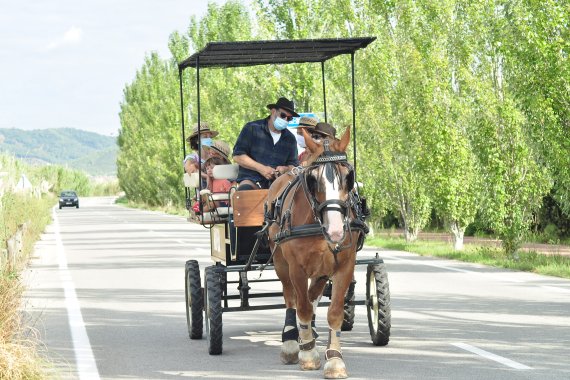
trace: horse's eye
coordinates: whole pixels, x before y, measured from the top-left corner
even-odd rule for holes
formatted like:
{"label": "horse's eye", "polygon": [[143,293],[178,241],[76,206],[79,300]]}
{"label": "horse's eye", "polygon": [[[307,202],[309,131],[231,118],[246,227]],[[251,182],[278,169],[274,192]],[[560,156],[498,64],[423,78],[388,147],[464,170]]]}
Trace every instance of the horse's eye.
{"label": "horse's eye", "polygon": [[349,191],[353,189],[355,180],[354,179],[354,171],[350,170],[346,176],[345,179],[346,187],[347,191]]}

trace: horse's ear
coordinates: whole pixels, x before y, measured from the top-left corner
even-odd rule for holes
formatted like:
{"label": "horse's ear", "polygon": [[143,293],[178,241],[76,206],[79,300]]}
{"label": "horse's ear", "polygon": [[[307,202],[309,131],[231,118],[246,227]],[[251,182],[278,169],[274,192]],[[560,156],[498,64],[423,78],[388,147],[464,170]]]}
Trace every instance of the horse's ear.
{"label": "horse's ear", "polygon": [[305,141],[306,147],[311,153],[313,153],[317,152],[318,148],[318,146],[313,140],[309,134],[308,132],[307,134],[306,128],[302,128],[302,133]]}
{"label": "horse's ear", "polygon": [[341,152],[345,152],[347,148],[350,141],[350,126],[347,126],[343,135],[338,144],[338,150]]}

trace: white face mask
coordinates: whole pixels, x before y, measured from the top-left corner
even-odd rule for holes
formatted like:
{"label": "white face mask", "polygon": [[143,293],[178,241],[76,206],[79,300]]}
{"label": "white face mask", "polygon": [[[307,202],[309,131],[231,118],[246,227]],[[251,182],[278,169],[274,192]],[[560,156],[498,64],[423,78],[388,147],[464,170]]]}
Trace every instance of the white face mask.
{"label": "white face mask", "polygon": [[306,145],[305,140],[303,135],[296,134],[295,136],[296,138],[297,144],[302,148],[306,148]]}

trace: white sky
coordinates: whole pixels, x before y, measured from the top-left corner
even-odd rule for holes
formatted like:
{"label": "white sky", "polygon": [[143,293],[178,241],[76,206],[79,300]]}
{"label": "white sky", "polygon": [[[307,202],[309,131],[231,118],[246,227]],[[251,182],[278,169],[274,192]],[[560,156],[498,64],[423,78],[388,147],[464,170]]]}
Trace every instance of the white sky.
{"label": "white sky", "polygon": [[[185,34],[191,15],[201,16],[206,12],[208,0],[0,0],[0,128],[32,129],[69,127],[91,131],[106,135],[117,135],[120,125],[118,114],[125,84],[130,83],[141,66],[147,53],[157,51],[163,59],[171,57],[168,48],[168,37],[175,29]],[[214,0],[221,5],[226,0]]]}

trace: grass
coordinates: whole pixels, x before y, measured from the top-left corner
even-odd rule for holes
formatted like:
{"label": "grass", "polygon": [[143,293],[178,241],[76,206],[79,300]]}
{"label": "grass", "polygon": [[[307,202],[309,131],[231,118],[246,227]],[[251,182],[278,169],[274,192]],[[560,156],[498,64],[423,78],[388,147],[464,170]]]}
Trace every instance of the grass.
{"label": "grass", "polygon": [[570,278],[570,257],[559,255],[546,255],[535,252],[520,252],[517,259],[511,258],[506,256],[501,249],[492,247],[471,245],[465,245],[464,251],[455,251],[451,245],[444,242],[426,241],[419,241],[412,243],[408,243],[402,238],[395,238],[373,237],[366,240],[367,245],[416,253],[425,256],[434,256],[504,268],[566,278]]}
{"label": "grass", "polygon": [[13,266],[0,267],[0,379],[45,379],[46,362],[37,354],[37,340],[35,331],[25,325],[21,311],[21,299],[23,288],[20,279],[20,274],[27,263],[34,244],[51,219],[51,207],[57,202],[54,195],[38,198],[24,195],[6,194],[0,198],[0,244],[4,247],[7,239],[13,235],[19,225],[25,222],[26,227],[23,239],[23,253]]}

